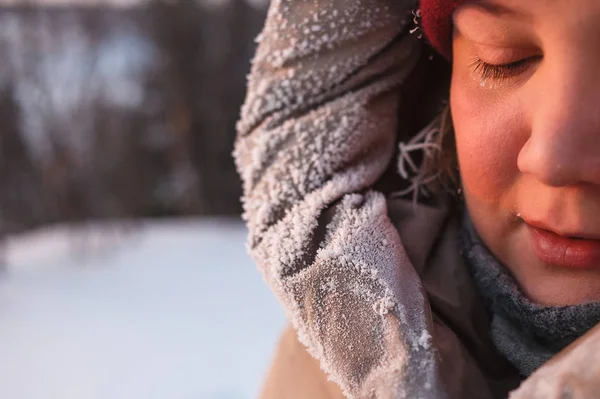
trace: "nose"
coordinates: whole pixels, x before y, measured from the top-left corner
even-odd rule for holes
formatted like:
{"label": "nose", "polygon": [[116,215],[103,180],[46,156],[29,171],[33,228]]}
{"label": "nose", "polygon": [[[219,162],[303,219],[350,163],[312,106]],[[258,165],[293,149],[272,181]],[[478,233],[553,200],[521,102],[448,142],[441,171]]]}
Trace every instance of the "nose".
{"label": "nose", "polygon": [[538,79],[541,86],[532,85],[529,98],[530,120],[530,135],[519,153],[517,161],[519,170],[523,173],[533,175],[538,180],[547,185],[556,187],[590,183],[600,185],[600,84],[600,74],[595,68],[567,67],[563,64],[551,73],[547,72],[545,77]]}

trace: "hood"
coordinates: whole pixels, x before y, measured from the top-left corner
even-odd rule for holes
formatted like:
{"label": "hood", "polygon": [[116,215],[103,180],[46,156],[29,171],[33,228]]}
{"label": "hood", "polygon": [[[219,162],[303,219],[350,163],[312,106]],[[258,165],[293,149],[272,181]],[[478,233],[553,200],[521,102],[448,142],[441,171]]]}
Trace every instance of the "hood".
{"label": "hood", "polygon": [[[349,398],[431,398],[476,397],[493,397],[483,388],[479,372],[466,373],[464,366],[450,367],[452,357],[463,352],[458,341],[440,319],[434,319],[424,286],[388,213],[386,194],[413,186],[411,172],[404,179],[395,172],[400,141],[412,148],[422,138],[419,134],[439,115],[448,97],[449,64],[425,44],[415,24],[414,0],[273,0],[249,75],[247,96],[242,111],[234,153],[237,169],[242,179],[244,216],[249,229],[248,248],[265,280],[283,306],[300,339],[333,381],[337,382]],[[418,171],[418,150],[408,162]],[[440,342],[450,344],[441,352]]]}

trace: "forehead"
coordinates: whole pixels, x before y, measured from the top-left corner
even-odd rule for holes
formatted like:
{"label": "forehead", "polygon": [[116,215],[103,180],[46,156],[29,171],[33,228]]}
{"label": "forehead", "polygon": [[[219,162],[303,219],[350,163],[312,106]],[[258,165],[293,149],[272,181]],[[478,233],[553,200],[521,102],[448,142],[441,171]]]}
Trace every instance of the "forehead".
{"label": "forehead", "polygon": [[486,24],[500,23],[514,25],[520,24],[539,31],[545,30],[574,38],[584,38],[588,42],[592,40],[600,43],[600,0],[468,0],[457,9],[454,17],[456,24],[459,17],[466,20],[478,20],[480,26],[485,28]]}
{"label": "forehead", "polygon": [[573,15],[592,17],[598,17],[600,10],[600,1],[596,0],[492,0],[467,0],[463,6],[476,8],[495,16],[502,17],[533,17],[553,14],[557,17]]}

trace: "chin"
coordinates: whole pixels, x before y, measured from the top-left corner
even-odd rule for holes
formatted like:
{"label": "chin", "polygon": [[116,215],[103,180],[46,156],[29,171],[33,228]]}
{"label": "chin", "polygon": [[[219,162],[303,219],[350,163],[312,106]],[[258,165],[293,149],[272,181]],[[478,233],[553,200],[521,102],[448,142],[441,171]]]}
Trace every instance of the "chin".
{"label": "chin", "polygon": [[526,264],[516,264],[509,268],[523,292],[532,302],[546,306],[568,306],[600,301],[600,271],[596,270],[574,269],[563,268],[545,264],[539,260],[528,257],[531,261]]}
{"label": "chin", "polygon": [[[585,268],[557,266],[545,262],[538,257],[529,238],[529,233],[520,225],[512,229],[506,229],[505,240],[492,242],[488,241],[488,248],[496,258],[500,261],[513,277],[524,295],[534,303],[545,306],[568,306],[600,301],[600,268]],[[498,237],[501,232],[495,231],[489,235]]]}
{"label": "chin", "polygon": [[[600,264],[596,265],[585,264],[583,268],[579,262],[565,262],[560,265],[544,262],[548,256],[542,256],[533,239],[529,228],[522,222],[512,222],[513,218],[499,213],[493,218],[479,218],[477,212],[472,212],[471,216],[477,230],[489,250],[512,275],[523,293],[527,297],[533,302],[545,306],[568,306],[600,301]],[[497,223],[504,218],[507,223]]]}

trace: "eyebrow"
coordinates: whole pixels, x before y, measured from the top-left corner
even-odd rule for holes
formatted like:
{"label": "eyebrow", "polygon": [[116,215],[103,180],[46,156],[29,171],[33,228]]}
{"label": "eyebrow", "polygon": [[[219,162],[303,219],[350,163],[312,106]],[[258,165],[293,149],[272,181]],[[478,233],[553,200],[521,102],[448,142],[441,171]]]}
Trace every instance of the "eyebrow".
{"label": "eyebrow", "polygon": [[521,9],[517,9],[506,6],[496,2],[492,0],[480,0],[482,1],[477,1],[469,2],[472,6],[496,17],[515,17],[523,19],[524,18],[529,18],[532,16]]}

